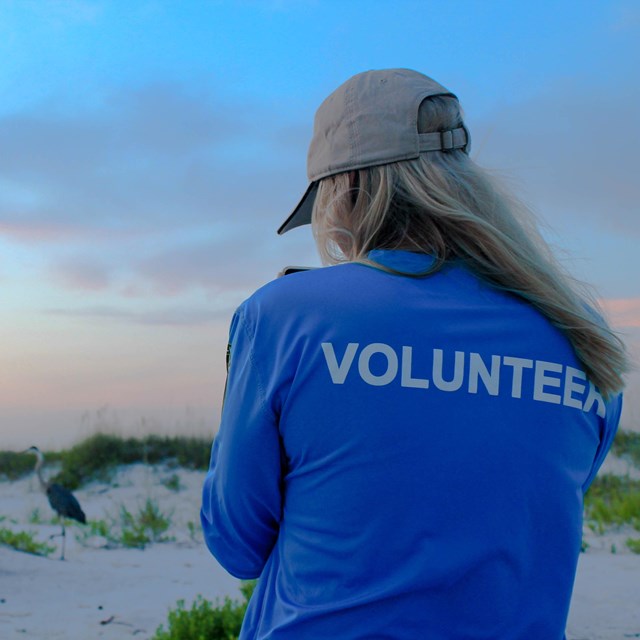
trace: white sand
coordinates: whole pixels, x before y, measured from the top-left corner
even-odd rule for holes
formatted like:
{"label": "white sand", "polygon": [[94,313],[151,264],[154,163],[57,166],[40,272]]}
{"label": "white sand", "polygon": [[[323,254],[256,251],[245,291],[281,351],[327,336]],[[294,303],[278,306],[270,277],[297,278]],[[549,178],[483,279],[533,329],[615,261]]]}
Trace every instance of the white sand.
{"label": "white sand", "polygon": [[[183,598],[189,606],[199,593],[211,600],[226,594],[239,597],[238,581],[227,574],[206,551],[199,537],[198,514],[202,473],[135,465],[119,470],[111,485],[94,484],[75,492],[89,519],[104,519],[106,514],[116,515],[123,504],[131,511],[137,511],[149,497],[157,502],[163,512],[171,514],[172,526],[168,532],[176,541],[152,544],[144,550],[107,548],[105,539],[94,537],[80,542],[74,538],[84,530],[80,524],[68,528],[66,562],[59,561],[57,552],[46,558],[22,553],[0,546],[0,639],[7,640],[16,638],[82,640],[131,638],[146,639],[151,637],[160,624],[166,623],[168,609]],[[587,640],[640,638],[640,556],[630,553],[623,541],[634,533],[627,530],[601,536],[585,531],[590,548],[581,556],[567,632],[568,640]],[[0,526],[36,532],[38,539],[46,541],[51,533],[59,533],[59,527],[48,522],[52,513],[34,477],[13,482],[0,482],[0,516],[7,516]],[[183,489],[176,492],[163,487],[160,481],[170,477],[177,472]],[[47,524],[29,524],[29,519],[36,508]],[[609,469],[624,472],[623,462],[611,461]],[[191,536],[189,522],[196,526],[196,536]],[[617,553],[610,553],[613,544]]]}

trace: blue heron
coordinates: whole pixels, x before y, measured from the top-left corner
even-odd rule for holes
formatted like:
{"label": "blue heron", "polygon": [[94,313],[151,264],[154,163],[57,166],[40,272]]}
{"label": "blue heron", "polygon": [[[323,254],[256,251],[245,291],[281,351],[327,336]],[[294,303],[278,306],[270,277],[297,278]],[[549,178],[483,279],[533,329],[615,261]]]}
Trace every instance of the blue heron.
{"label": "blue heron", "polygon": [[66,539],[65,522],[65,518],[69,518],[84,524],[86,523],[86,517],[78,501],[72,493],[67,489],[59,484],[45,481],[42,475],[41,468],[44,462],[44,454],[36,447],[32,445],[26,452],[34,453],[37,457],[35,471],[38,477],[41,489],[47,496],[50,505],[54,511],[58,514],[62,528],[61,534],[56,534],[62,536],[62,549],[60,559],[64,560],[65,545]]}

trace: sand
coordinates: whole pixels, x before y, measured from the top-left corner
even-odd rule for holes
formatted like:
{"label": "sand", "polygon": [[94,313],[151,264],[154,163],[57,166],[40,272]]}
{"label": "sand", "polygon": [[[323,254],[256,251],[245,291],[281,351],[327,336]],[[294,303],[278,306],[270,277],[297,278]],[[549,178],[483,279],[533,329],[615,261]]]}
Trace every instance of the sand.
{"label": "sand", "polygon": [[[174,540],[149,545],[144,550],[113,548],[105,538],[81,535],[87,529],[78,524],[68,528],[66,561],[59,561],[57,552],[48,557],[35,556],[0,546],[0,635],[2,639],[77,640],[135,638],[142,640],[151,638],[160,624],[166,623],[168,610],[181,598],[189,605],[199,593],[210,600],[227,595],[239,598],[238,581],[226,573],[204,548],[197,526],[202,473],[157,466],[132,465],[118,470],[109,484],[95,483],[75,492],[89,519],[104,519],[106,514],[116,517],[122,504],[135,513],[150,497],[171,517],[172,526],[166,533]],[[585,529],[589,548],[581,555],[567,631],[568,640],[620,640],[640,637],[640,555],[634,555],[624,546],[624,540],[635,532],[623,530],[598,536]],[[61,530],[50,522],[52,512],[34,476],[12,482],[0,482],[0,516],[5,516],[0,526],[35,532],[40,541]],[[607,471],[638,473],[625,462],[610,459]],[[180,490],[172,490],[161,484],[176,474],[180,479]],[[36,509],[43,523],[31,524]],[[59,537],[50,542],[59,545]]]}

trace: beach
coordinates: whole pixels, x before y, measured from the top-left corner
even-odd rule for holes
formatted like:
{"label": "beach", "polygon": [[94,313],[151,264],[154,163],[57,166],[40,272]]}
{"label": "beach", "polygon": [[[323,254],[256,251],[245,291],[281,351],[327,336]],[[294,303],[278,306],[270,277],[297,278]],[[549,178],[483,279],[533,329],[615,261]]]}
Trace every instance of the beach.
{"label": "beach", "polygon": [[[171,523],[160,541],[148,544],[144,549],[117,546],[105,536],[87,534],[87,525],[73,524],[67,528],[66,560],[60,561],[58,548],[47,557],[28,554],[0,545],[0,639],[9,640],[22,638],[78,640],[136,638],[140,640],[151,638],[160,624],[166,624],[168,611],[182,598],[189,607],[198,594],[209,600],[228,596],[239,598],[238,581],[225,572],[205,548],[200,535],[198,519],[202,472],[168,467],[137,464],[119,468],[109,482],[93,482],[74,492],[89,520],[116,521],[124,506],[129,513],[136,513],[151,501]],[[567,640],[620,640],[640,637],[640,556],[631,552],[623,542],[635,532],[627,528],[598,535],[585,527],[586,552],[581,553],[567,629]],[[33,475],[18,480],[0,482],[1,526],[34,532],[36,538],[59,547],[60,537],[49,540],[49,536],[60,532],[60,526],[51,521],[53,514]],[[620,473],[638,473],[624,462],[609,457],[606,469]]]}

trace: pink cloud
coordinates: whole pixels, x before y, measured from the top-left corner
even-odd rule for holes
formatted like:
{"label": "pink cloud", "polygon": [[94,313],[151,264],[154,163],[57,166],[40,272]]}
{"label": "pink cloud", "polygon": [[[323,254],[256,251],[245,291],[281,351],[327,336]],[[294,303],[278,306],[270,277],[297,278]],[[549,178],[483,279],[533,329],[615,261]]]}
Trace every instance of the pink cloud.
{"label": "pink cloud", "polygon": [[108,288],[110,281],[110,276],[108,271],[105,267],[86,261],[70,261],[54,265],[51,269],[51,273],[54,279],[62,286],[69,289],[87,291],[100,291]]}
{"label": "pink cloud", "polygon": [[53,223],[49,224],[38,222],[0,222],[0,235],[18,241],[28,243],[53,242],[63,241],[79,237],[83,232],[81,228],[70,225],[57,224]]}
{"label": "pink cloud", "polygon": [[640,328],[640,296],[633,298],[601,299],[600,303],[610,317],[613,324],[619,328],[628,328],[635,327]]}

